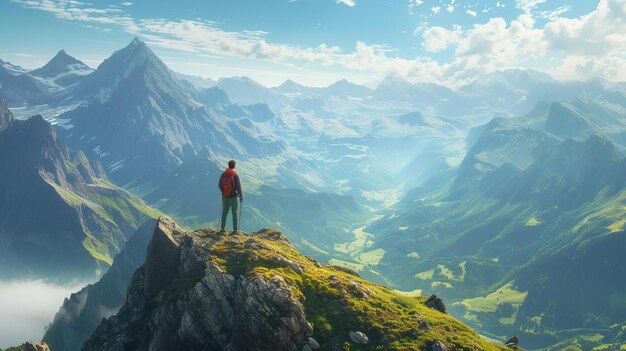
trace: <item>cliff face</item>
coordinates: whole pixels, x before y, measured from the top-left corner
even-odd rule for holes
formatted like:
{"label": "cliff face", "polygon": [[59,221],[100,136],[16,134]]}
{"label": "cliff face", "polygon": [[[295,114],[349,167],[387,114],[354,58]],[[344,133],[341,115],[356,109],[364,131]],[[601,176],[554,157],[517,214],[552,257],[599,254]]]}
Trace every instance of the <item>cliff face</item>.
{"label": "cliff face", "polygon": [[151,220],[140,227],[126,243],[124,249],[115,257],[112,265],[97,283],[88,285],[65,300],[55,316],[53,321],[47,329],[43,339],[55,351],[75,351],[80,350],[83,344],[90,336],[103,319],[114,315],[125,302],[127,290],[134,272],[145,261],[146,251],[153,232],[156,220]]}
{"label": "cliff face", "polygon": [[487,343],[471,330],[448,315],[424,306],[423,299],[400,296],[389,289],[365,281],[352,272],[320,264],[298,253],[281,233],[267,228],[253,234],[226,235],[210,229],[187,233],[167,218],[160,218],[149,245],[145,263],[135,272],[128,290],[126,302],[117,315],[103,321],[84,345],[82,350],[308,350],[312,349],[337,350],[348,348],[367,350],[383,347],[390,350],[437,349],[494,350],[499,348]]}

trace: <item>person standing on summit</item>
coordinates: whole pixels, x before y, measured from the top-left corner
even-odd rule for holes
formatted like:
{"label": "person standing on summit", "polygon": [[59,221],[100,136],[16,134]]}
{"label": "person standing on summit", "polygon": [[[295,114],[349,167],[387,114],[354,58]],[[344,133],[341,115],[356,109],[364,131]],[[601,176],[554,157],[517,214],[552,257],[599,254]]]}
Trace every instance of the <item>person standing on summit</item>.
{"label": "person standing on summit", "polygon": [[219,180],[218,186],[222,194],[221,230],[220,231],[225,232],[226,221],[229,210],[232,212],[233,226],[233,231],[237,234],[239,227],[239,219],[238,215],[239,205],[237,198],[241,203],[243,200],[243,193],[241,189],[241,184],[239,176],[235,170],[236,161],[231,159],[228,163],[228,167],[222,174]]}

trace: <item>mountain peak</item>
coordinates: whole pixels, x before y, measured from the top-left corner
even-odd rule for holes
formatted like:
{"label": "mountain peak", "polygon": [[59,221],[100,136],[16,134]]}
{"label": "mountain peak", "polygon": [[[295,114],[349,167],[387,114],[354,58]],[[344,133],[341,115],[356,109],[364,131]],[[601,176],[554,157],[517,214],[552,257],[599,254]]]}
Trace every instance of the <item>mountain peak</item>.
{"label": "mountain peak", "polygon": [[282,83],[279,87],[304,87],[304,86],[290,79],[288,79]]}
{"label": "mountain peak", "polygon": [[130,47],[139,48],[144,48],[149,49],[147,45],[141,40],[137,37],[135,37],[127,47],[132,48]]}
{"label": "mountain peak", "polygon": [[327,87],[322,89],[325,93],[332,95],[341,96],[349,96],[358,97],[370,95],[371,91],[369,88],[351,82],[344,78],[333,83]]}
{"label": "mountain peak", "polygon": [[145,42],[141,41],[139,38],[135,37],[128,45],[121,49],[115,52],[111,57],[121,54],[128,56],[134,56],[143,54],[148,55],[156,56],[148,46]]}
{"label": "mountain peak", "polygon": [[93,70],[81,61],[67,54],[65,50],[61,49],[47,64],[40,68],[30,72],[32,75],[44,78],[51,78],[56,81],[58,79],[69,74],[81,75],[90,74]]}
{"label": "mountain peak", "polygon": [[290,79],[287,79],[287,80],[277,87],[273,88],[277,91],[284,93],[298,93],[303,92],[307,88],[302,85]]}
{"label": "mountain peak", "polygon": [[87,92],[89,96],[94,96],[100,101],[107,101],[119,86],[126,86],[132,96],[138,97],[139,91],[138,86],[142,86],[153,92],[166,92],[177,96],[177,101],[188,101],[189,97],[181,86],[179,81],[169,69],[145,43],[136,37],[132,42],[125,47],[116,51],[108,58],[103,61],[94,73],[83,82],[84,87],[81,91]]}

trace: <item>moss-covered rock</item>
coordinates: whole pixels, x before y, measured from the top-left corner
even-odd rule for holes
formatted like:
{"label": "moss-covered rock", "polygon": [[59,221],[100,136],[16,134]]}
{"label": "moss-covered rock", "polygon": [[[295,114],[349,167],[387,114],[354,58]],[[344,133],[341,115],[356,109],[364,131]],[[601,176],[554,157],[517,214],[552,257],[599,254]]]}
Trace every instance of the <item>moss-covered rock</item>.
{"label": "moss-covered rock", "polygon": [[281,233],[268,228],[251,234],[223,234],[211,228],[188,233],[166,218],[161,218],[157,224],[144,266],[137,270],[129,289],[127,302],[118,314],[103,322],[84,346],[84,350],[119,350],[131,348],[138,350],[193,349],[202,350],[300,350],[318,345],[323,350],[430,350],[441,345],[451,350],[499,350],[503,347],[488,343],[469,328],[448,315],[425,306],[425,298],[405,297],[384,286],[373,284],[350,272],[321,264],[299,253]]}

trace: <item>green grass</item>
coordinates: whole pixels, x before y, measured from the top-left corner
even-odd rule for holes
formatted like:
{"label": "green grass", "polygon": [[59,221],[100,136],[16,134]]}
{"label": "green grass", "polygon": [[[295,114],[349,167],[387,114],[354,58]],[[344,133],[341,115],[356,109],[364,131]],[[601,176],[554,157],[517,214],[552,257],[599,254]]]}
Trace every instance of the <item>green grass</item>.
{"label": "green grass", "polygon": [[412,297],[417,297],[422,296],[422,294],[423,290],[419,289],[415,289],[417,290],[409,291],[407,291],[393,290],[397,293],[403,296]]}
{"label": "green grass", "polygon": [[367,252],[362,253],[357,256],[357,260],[362,263],[368,265],[377,265],[382,259],[385,254],[385,250],[381,248],[382,249],[378,249]]}
{"label": "green grass", "polygon": [[122,189],[105,179],[92,179],[93,183],[87,185],[80,195],[55,183],[50,180],[46,180],[68,205],[77,208],[84,206],[80,211],[83,217],[82,225],[85,236],[81,244],[96,261],[111,265],[115,254],[119,252],[124,240],[121,234],[123,229],[126,230],[126,235],[135,230],[149,218],[156,218],[162,215],[161,212],[150,207],[140,198]]}
{"label": "green grass", "polygon": [[365,267],[365,266],[366,265],[357,263],[349,262],[333,258],[329,262],[329,264],[347,268],[351,269],[358,272],[362,271]]}
{"label": "green grass", "polygon": [[82,242],[82,246],[89,252],[92,257],[109,265],[112,265],[113,259],[110,251],[108,246],[99,240],[96,239],[89,234]]}
{"label": "green grass", "polygon": [[435,269],[430,270],[426,271],[416,274],[415,277],[422,280],[430,280],[432,279],[435,272]]}
{"label": "green grass", "polygon": [[529,292],[522,292],[518,291],[513,288],[513,282],[510,282],[505,285],[494,292],[484,297],[478,297],[476,298],[463,300],[461,303],[467,307],[468,311],[479,312],[495,312],[498,305],[506,303],[510,303],[514,307],[519,307],[524,301],[528,293]]}
{"label": "green grass", "polygon": [[581,336],[582,339],[596,343],[601,341],[604,337],[603,335],[599,334],[593,334],[591,335],[585,335]]}
{"label": "green grass", "polygon": [[23,343],[22,345],[13,347],[10,347],[6,349],[0,349],[0,351],[24,351],[25,348]]}
{"label": "green grass", "polygon": [[349,254],[362,250],[370,246],[373,242],[369,241],[372,235],[363,230],[367,227],[363,226],[352,231],[354,235],[354,240],[352,241],[340,244],[335,244],[335,251],[342,253]]}
{"label": "green grass", "polygon": [[431,283],[431,288],[436,288],[442,286],[446,288],[451,289],[455,287],[451,284],[452,283],[437,281],[435,281]]}
{"label": "green grass", "polygon": [[505,325],[512,325],[515,323],[516,319],[516,318],[514,315],[513,317],[499,318],[499,320],[500,324]]}
{"label": "green grass", "polygon": [[[406,350],[427,349],[437,339],[452,349],[477,350],[504,350],[499,346],[487,342],[470,329],[450,316],[424,306],[425,298],[406,296],[384,286],[371,283],[356,276],[329,266],[316,264],[313,260],[303,256],[278,233],[270,230],[251,235],[214,236],[203,231],[195,232],[200,237],[210,238],[214,242],[203,245],[207,259],[222,268],[226,273],[249,278],[262,277],[267,280],[280,275],[290,286],[288,293],[302,302],[309,321],[314,325],[313,336],[325,350],[346,344],[350,350]],[[362,330],[370,339],[370,344],[361,346],[350,343],[346,336],[350,330]],[[429,326],[427,330],[420,330],[419,325],[425,321]]]}
{"label": "green grass", "polygon": [[526,226],[536,226],[542,224],[543,222],[535,217],[531,217],[526,223]]}
{"label": "green grass", "polygon": [[312,249],[313,250],[318,253],[324,255],[328,255],[328,252],[323,250],[317,246],[308,241],[309,240],[302,239],[301,242],[302,245]]}
{"label": "green grass", "polygon": [[607,200],[605,194],[607,190],[605,189],[597,196],[596,201],[592,201],[582,212],[587,214],[577,225],[572,228],[572,232],[578,232],[586,227],[591,226],[595,222],[600,221],[608,224],[606,227],[609,234],[623,231],[626,223],[626,190],[611,199]]}

